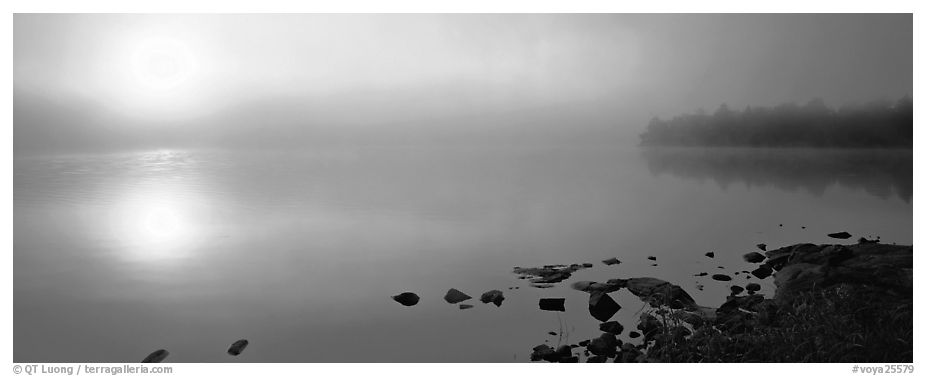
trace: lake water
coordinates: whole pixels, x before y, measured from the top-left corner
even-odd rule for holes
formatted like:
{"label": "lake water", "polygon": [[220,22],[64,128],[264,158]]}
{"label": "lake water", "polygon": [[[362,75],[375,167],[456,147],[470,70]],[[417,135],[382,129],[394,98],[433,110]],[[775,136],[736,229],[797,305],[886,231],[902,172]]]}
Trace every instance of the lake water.
{"label": "lake water", "polygon": [[[169,362],[525,362],[536,344],[571,344],[598,335],[597,321],[587,313],[587,294],[568,288],[573,281],[650,276],[680,284],[702,305],[718,306],[732,284],[744,284],[743,273],[730,282],[716,282],[693,274],[752,270],[740,257],[765,242],[770,249],[799,242],[838,242],[825,234],[845,230],[856,236],[880,236],[883,243],[912,244],[912,151],[655,150],[635,148],[402,148],[395,147],[279,152],[168,150],[118,154],[15,158],[14,166],[14,362],[136,362],[160,347],[170,351]],[[511,272],[513,267],[594,262],[554,289],[534,289]],[[612,294],[624,308],[614,317],[630,330],[644,304],[625,291]],[[441,299],[451,286],[474,296],[472,309],[461,310]],[[539,311],[537,304],[540,297],[566,297],[566,313]],[[507,297],[501,307],[477,302],[480,293],[499,288]],[[405,291],[417,292],[422,301],[414,307],[401,306],[389,297]],[[236,359],[224,353],[230,343],[246,337],[251,345]],[[599,261],[614,256],[624,261],[608,267]],[[762,281],[765,294],[774,291],[770,278]],[[716,251],[716,259],[704,257],[706,251]]]}

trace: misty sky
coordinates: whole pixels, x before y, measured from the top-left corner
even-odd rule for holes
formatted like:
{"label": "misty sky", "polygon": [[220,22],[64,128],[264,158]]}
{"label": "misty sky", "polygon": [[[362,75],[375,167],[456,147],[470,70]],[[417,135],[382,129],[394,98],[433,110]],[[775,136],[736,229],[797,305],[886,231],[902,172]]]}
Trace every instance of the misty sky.
{"label": "misty sky", "polygon": [[611,142],[631,146],[652,116],[668,117],[702,108],[711,111],[724,102],[732,108],[824,99],[830,106],[912,95],[912,15],[263,15],[14,15],[14,145],[17,154],[186,146],[249,147],[289,147],[305,145],[428,142]]}

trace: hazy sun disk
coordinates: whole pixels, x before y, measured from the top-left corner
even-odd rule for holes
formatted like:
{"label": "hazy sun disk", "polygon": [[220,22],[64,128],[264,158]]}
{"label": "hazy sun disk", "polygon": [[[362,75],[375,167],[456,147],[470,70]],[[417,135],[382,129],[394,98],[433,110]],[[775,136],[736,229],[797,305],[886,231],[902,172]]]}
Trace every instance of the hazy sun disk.
{"label": "hazy sun disk", "polygon": [[151,90],[167,90],[176,88],[182,85],[195,75],[197,68],[197,62],[189,46],[177,40],[162,38],[152,38],[139,43],[134,52],[132,59],[132,65],[134,77],[139,84]]}
{"label": "hazy sun disk", "polygon": [[204,47],[194,39],[184,38],[178,33],[151,32],[141,35],[129,35],[112,42],[106,50],[106,57],[101,57],[95,84],[102,92],[113,109],[130,116],[147,120],[156,120],[187,117],[206,112],[206,82],[207,70]]}

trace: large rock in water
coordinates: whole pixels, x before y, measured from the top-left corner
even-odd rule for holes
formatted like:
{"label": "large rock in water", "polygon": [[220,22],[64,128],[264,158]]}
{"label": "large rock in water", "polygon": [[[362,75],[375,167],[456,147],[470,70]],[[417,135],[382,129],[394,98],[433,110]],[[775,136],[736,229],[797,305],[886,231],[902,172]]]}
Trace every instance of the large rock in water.
{"label": "large rock in water", "polygon": [[450,288],[444,297],[445,301],[451,304],[455,304],[471,299],[472,297],[454,288]]}
{"label": "large rock in water", "polygon": [[559,311],[564,312],[565,310],[564,304],[565,298],[543,298],[539,300],[539,309],[547,311]]}
{"label": "large rock in water", "polygon": [[480,298],[480,301],[484,303],[492,303],[499,307],[504,299],[503,293],[499,290],[490,290],[490,291],[483,293]]}
{"label": "large rock in water", "polygon": [[[625,287],[633,294],[654,307],[667,306],[675,309],[679,309],[697,306],[693,298],[684,290],[681,287],[660,279],[648,277],[641,277],[622,280]],[[621,283],[616,280],[608,280],[609,285],[620,285]]]}
{"label": "large rock in water", "polygon": [[608,321],[621,307],[607,294],[602,292],[594,292],[590,295],[589,302],[589,311],[592,316],[598,320],[604,322]]}
{"label": "large rock in water", "polygon": [[766,257],[763,255],[757,252],[750,252],[744,255],[743,254],[743,258],[746,262],[753,263],[758,263],[763,261]]}
{"label": "large rock in water", "polygon": [[160,349],[153,352],[146,357],[140,362],[145,363],[159,363],[163,361],[170,353],[164,349]]}
{"label": "large rock in water", "polygon": [[418,295],[414,293],[410,292],[403,292],[403,293],[396,295],[392,297],[395,301],[405,306],[413,306],[417,304],[420,299]]}
{"label": "large rock in water", "polygon": [[230,348],[227,351],[228,354],[234,356],[240,355],[243,350],[249,345],[249,341],[245,339],[240,339],[232,344]]}

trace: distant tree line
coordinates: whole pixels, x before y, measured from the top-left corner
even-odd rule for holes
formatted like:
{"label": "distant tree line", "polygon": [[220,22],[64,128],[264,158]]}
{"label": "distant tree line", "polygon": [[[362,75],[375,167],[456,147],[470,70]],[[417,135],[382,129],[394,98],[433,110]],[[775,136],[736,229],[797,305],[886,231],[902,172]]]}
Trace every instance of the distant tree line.
{"label": "distant tree line", "polygon": [[668,121],[653,117],[641,138],[641,145],[680,146],[726,146],[783,147],[913,148],[913,99],[906,96],[895,102],[887,101],[876,101],[859,105],[849,105],[836,109],[828,108],[820,98],[813,100],[802,106],[794,103],[784,104],[774,107],[748,107],[742,111],[730,110],[724,103],[712,114],[701,112],[677,116]]}

